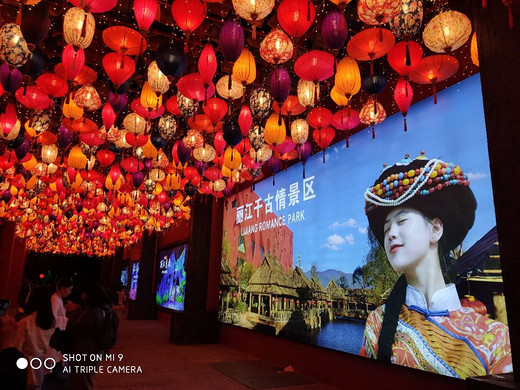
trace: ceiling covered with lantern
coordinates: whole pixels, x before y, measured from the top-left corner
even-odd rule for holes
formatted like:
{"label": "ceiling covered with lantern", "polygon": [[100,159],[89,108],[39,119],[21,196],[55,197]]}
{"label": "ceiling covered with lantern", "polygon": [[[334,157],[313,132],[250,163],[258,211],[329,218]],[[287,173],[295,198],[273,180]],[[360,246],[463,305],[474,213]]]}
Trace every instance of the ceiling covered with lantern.
{"label": "ceiling covered with lantern", "polygon": [[23,0],[3,0],[0,9],[0,218],[17,222],[16,233],[25,239],[29,250],[58,253],[83,253],[100,256],[111,255],[118,246],[129,246],[140,240],[145,229],[161,232],[190,217],[192,203],[209,197],[224,198],[234,191],[328,147],[331,143],[344,139],[349,148],[349,136],[367,127],[375,138],[378,124],[399,110],[404,118],[403,131],[413,131],[405,120],[411,104],[433,94],[436,103],[436,92],[479,71],[468,1],[361,0],[231,0],[68,0]]}

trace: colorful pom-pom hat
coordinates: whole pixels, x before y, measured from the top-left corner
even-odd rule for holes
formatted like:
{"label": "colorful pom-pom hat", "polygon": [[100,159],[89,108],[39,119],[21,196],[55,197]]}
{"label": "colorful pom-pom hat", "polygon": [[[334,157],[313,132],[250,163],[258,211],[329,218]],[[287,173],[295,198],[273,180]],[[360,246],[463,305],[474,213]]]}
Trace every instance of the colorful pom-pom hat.
{"label": "colorful pom-pom hat", "polygon": [[467,233],[473,225],[477,203],[473,193],[469,186],[469,179],[463,172],[460,166],[453,163],[447,163],[439,159],[427,159],[422,151],[420,156],[412,160],[407,155],[404,159],[392,166],[385,168],[373,185],[365,191],[365,210],[369,223],[370,228],[381,245],[384,246],[384,223],[388,213],[397,207],[408,207],[419,211],[429,219],[438,218],[443,222],[444,230],[443,239],[446,249],[452,250],[462,243]]}

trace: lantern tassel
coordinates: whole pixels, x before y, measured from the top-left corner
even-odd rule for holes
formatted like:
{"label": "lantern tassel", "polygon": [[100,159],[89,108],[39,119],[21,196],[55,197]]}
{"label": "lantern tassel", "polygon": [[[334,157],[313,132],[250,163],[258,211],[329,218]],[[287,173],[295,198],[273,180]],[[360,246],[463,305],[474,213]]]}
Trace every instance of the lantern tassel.
{"label": "lantern tassel", "polygon": [[84,19],[81,32],[81,38],[85,38],[86,34],[87,20],[88,13],[86,12],[85,11]]}
{"label": "lantern tassel", "polygon": [[370,65],[370,75],[373,76],[374,74],[373,60],[372,62],[371,60]]}
{"label": "lantern tassel", "polygon": [[273,179],[272,183],[274,183],[271,185],[275,186],[275,175],[273,172]]}
{"label": "lantern tassel", "polygon": [[346,147],[349,148],[349,136],[347,133],[346,140]]}
{"label": "lantern tassel", "polygon": [[514,26],[513,17],[512,9],[512,6],[509,6],[508,9],[509,23],[509,27],[511,30]]}
{"label": "lantern tassel", "polygon": [[382,27],[380,23],[379,28],[379,41],[382,42],[383,42],[383,38]]}
{"label": "lantern tassel", "polygon": [[437,104],[437,98],[436,83],[433,83],[433,88],[434,100],[434,104]]}
{"label": "lantern tassel", "polygon": [[302,164],[303,168],[303,178],[305,179],[306,178],[305,171],[305,163]]}
{"label": "lantern tassel", "polygon": [[372,139],[375,139],[375,129],[373,124],[372,127]]}
{"label": "lantern tassel", "polygon": [[377,99],[374,99],[374,116],[378,115],[377,114]]}
{"label": "lantern tassel", "polygon": [[311,19],[311,14],[310,1],[308,1],[307,4],[307,21],[310,21]]}
{"label": "lantern tassel", "polygon": [[407,124],[406,117],[404,117],[404,132],[407,132]]}
{"label": "lantern tassel", "polygon": [[411,60],[408,44],[408,42],[406,42],[406,54],[405,65],[407,66],[411,66]]}
{"label": "lantern tassel", "polygon": [[323,163],[325,163],[325,149],[323,149]]}

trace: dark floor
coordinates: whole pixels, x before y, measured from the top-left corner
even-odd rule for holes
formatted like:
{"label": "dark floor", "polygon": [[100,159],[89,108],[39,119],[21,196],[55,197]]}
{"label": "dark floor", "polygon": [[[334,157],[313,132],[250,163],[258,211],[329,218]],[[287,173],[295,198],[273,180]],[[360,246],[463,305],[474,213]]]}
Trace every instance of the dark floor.
{"label": "dark floor", "polygon": [[[225,345],[219,344],[180,346],[168,343],[169,324],[162,321],[131,321],[122,319],[117,345],[109,352],[115,354],[115,362],[103,363],[104,373],[95,375],[95,385],[97,390],[146,390],[195,389],[236,390],[254,389],[333,390],[337,388],[323,383],[313,383],[313,379],[294,373],[281,372],[282,368],[275,367],[270,363],[260,360],[253,355],[239,351]],[[107,373],[108,365],[140,366],[143,373]],[[234,380],[220,371],[227,371],[239,381]]]}

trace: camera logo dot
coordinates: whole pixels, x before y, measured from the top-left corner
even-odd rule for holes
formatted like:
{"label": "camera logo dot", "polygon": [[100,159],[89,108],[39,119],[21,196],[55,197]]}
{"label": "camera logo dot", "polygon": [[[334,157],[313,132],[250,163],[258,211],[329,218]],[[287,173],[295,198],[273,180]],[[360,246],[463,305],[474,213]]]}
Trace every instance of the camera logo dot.
{"label": "camera logo dot", "polygon": [[16,363],[17,368],[21,369],[22,370],[27,368],[28,367],[28,363],[27,359],[22,357],[17,360]]}

